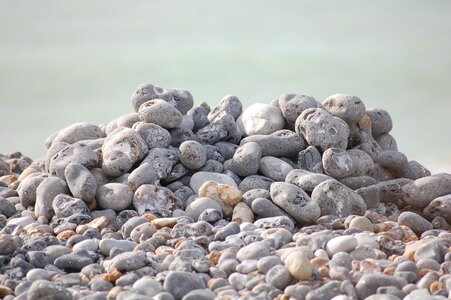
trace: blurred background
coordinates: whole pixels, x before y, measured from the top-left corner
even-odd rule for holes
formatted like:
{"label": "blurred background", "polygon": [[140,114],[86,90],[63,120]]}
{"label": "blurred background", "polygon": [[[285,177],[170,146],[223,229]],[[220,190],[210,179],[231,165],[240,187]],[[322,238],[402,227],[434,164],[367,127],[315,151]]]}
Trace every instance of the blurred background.
{"label": "blurred background", "polygon": [[451,2],[443,0],[435,1],[269,1],[212,1],[206,0],[176,1],[8,1],[0,0],[0,154],[18,150],[35,159],[45,155],[44,139],[55,131],[76,122],[85,121],[97,124],[107,122],[132,110],[130,95],[139,83],[146,82],[161,86],[189,89],[197,102],[206,101],[213,107],[225,94],[235,94],[246,105],[257,102],[267,103],[285,92],[310,94],[320,101],[331,94],[347,93],[359,96],[367,106],[384,108],[391,114],[394,124],[393,134],[397,140],[399,150],[436,172],[451,171]]}

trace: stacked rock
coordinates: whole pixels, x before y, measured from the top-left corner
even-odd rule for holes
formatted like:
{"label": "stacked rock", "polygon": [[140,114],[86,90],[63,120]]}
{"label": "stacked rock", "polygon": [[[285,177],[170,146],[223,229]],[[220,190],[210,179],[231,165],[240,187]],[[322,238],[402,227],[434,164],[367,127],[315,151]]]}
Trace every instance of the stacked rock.
{"label": "stacked rock", "polygon": [[188,91],[143,84],[132,94],[133,111],[103,125],[77,123],[60,130],[46,139],[47,154],[44,159],[34,162],[17,152],[0,158],[0,298],[10,299],[220,299],[448,299],[451,295],[451,174],[431,174],[427,169],[398,151],[395,139],[390,135],[392,120],[384,109],[367,109],[361,99],[355,96],[339,94],[327,98],[321,103],[309,95],[284,94],[269,104],[256,103],[244,109],[237,96],[225,96],[212,110],[206,102],[194,107],[194,99]]}

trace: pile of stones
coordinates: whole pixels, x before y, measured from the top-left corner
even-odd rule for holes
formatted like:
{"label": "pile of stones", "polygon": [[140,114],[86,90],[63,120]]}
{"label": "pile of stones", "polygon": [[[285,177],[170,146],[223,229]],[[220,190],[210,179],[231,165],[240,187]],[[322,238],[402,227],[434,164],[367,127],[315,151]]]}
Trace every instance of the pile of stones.
{"label": "pile of stones", "polygon": [[432,174],[426,168],[397,150],[396,141],[390,133],[393,124],[390,116],[384,109],[367,109],[359,97],[341,94],[330,96],[321,103],[311,96],[298,94],[284,94],[269,104],[256,103],[244,109],[237,96],[225,96],[213,109],[205,102],[195,107],[192,95],[186,90],[169,89],[143,84],[136,89],[131,98],[134,111],[105,124],[77,123],[62,129],[46,139],[47,156],[34,162],[20,153],[0,156],[0,298],[9,299],[268,299],[395,299],[451,299],[451,174]]}

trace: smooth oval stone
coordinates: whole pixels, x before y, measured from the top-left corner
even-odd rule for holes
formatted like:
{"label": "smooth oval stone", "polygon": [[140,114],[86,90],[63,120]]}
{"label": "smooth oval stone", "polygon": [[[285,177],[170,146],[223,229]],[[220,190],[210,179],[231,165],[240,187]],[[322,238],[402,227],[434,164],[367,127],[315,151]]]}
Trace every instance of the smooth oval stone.
{"label": "smooth oval stone", "polygon": [[74,197],[81,199],[85,202],[88,203],[94,199],[96,193],[97,187],[97,183],[95,178],[87,168],[82,165],[78,163],[70,163],[65,169],[65,178],[69,189]]}
{"label": "smooth oval stone", "polygon": [[260,146],[262,152],[262,156],[290,157],[296,157],[300,151],[305,148],[305,144],[303,140],[299,135],[292,131],[284,129],[272,133],[268,135],[261,134],[257,135],[253,135],[246,137],[241,140],[240,145],[242,146],[248,143],[255,142]]}
{"label": "smooth oval stone", "polygon": [[254,260],[255,259],[257,260],[270,254],[270,248],[268,247],[268,243],[264,241],[259,241],[252,243],[242,248],[237,252],[236,257],[239,261],[250,260],[250,259]]}
{"label": "smooth oval stone", "polygon": [[102,147],[102,171],[108,176],[117,177],[129,171],[134,164],[144,158],[148,151],[147,143],[143,139],[137,132],[130,128],[121,127],[109,134]]}
{"label": "smooth oval stone", "polygon": [[253,199],[251,206],[252,209],[254,213],[263,218],[282,216],[287,216],[287,213],[271,201],[265,198],[258,198],[254,200]]}
{"label": "smooth oval stone", "polygon": [[431,201],[428,205],[424,210],[424,214],[431,219],[437,217],[443,217],[447,222],[451,224],[451,194],[450,194],[439,197],[438,197]]}
{"label": "smooth oval stone", "polygon": [[133,288],[141,294],[151,297],[153,297],[159,293],[163,291],[163,287],[160,282],[150,277],[146,276],[139,279],[133,283]]}
{"label": "smooth oval stone", "polygon": [[155,99],[163,99],[169,102],[173,97],[173,92],[169,89],[158,87],[147,83],[143,83],[136,88],[131,97],[131,99],[135,112],[138,112],[140,106],[144,103],[150,100]]}
{"label": "smooth oval stone", "polygon": [[63,142],[70,144],[73,144],[79,141],[86,140],[91,140],[101,138],[105,136],[102,131],[98,126],[84,122],[76,123],[68,126],[60,130],[53,139],[52,143],[49,146],[56,143]]}
{"label": "smooth oval stone", "polygon": [[251,105],[242,112],[241,119],[245,135],[249,136],[257,134],[270,134],[276,131],[283,129],[284,125],[284,119],[282,114],[279,108],[269,105],[260,103],[256,103]]}
{"label": "smooth oval stone", "polygon": [[61,256],[57,258],[56,258],[54,262],[55,266],[68,272],[72,272],[76,271],[77,272],[81,271],[82,268],[93,263],[93,261],[86,251],[82,251],[87,255],[83,255],[78,253],[72,253]]}
{"label": "smooth oval stone", "polygon": [[328,180],[321,183],[313,190],[311,197],[312,200],[317,202],[321,210],[321,215],[328,215],[332,214],[341,217],[345,217],[353,214],[356,215],[364,215],[367,207],[365,202],[361,196],[342,184],[334,180]]}
{"label": "smooth oval stone", "polygon": [[181,128],[187,129],[191,131],[192,131],[194,127],[194,123],[193,119],[189,116],[187,115],[183,115],[182,117],[182,121],[180,125],[178,126]]}
{"label": "smooth oval stone", "polygon": [[403,199],[405,203],[411,205],[415,207],[424,208],[434,199],[451,193],[451,174],[442,173],[434,175],[425,177],[418,179],[411,183],[407,184],[402,187]]}
{"label": "smooth oval stone", "polygon": [[260,161],[262,154],[262,150],[258,143],[250,142],[239,147],[235,152],[231,160],[226,161],[224,165],[225,169],[229,170],[240,176],[244,177],[255,174],[257,173],[260,166]]}
{"label": "smooth oval stone", "polygon": [[439,263],[443,263],[444,257],[448,251],[449,247],[451,246],[451,242],[448,240],[438,238],[440,239],[435,239],[427,241],[422,242],[416,250],[414,255],[414,259],[417,263],[421,259],[426,259],[424,258],[433,259]]}
{"label": "smooth oval stone", "polygon": [[391,276],[383,274],[365,274],[360,278],[355,287],[358,295],[359,299],[364,299],[369,296],[376,293],[378,288],[384,286],[394,286],[398,288],[398,289],[402,289],[407,283],[405,279],[394,276]]}
{"label": "smooth oval stone", "polygon": [[290,273],[285,266],[281,265],[276,265],[267,272],[266,277],[266,282],[279,289],[282,290],[291,282],[293,278]]}
{"label": "smooth oval stone", "polygon": [[354,173],[356,168],[353,158],[348,152],[342,149],[338,148],[330,148],[323,152],[322,162],[325,174],[337,179],[347,177]]}
{"label": "smooth oval stone", "polygon": [[199,143],[191,140],[192,141],[186,141],[182,143],[179,147],[179,158],[181,163],[186,167],[191,170],[196,170],[204,166],[207,158],[206,155],[206,151],[204,147]]}
{"label": "smooth oval stone", "polygon": [[327,242],[326,246],[326,250],[331,257],[335,254],[339,252],[350,252],[356,248],[358,243],[356,238],[352,236],[339,236],[334,238],[333,238]]}
{"label": "smooth oval stone", "polygon": [[341,119],[332,115],[322,108],[308,108],[296,119],[295,129],[297,134],[302,135],[311,146],[319,147],[323,151],[329,148],[335,147],[337,148],[346,149],[350,132],[349,126]]}
{"label": "smooth oval stone", "polygon": [[204,282],[200,277],[195,274],[189,273],[187,272],[175,271],[173,272],[169,272],[164,281],[164,289],[174,296],[175,299],[178,300],[182,299],[185,295],[194,290],[203,289],[206,287]]}
{"label": "smooth oval stone", "polygon": [[89,215],[90,211],[86,203],[79,199],[63,194],[59,194],[53,199],[52,207],[54,211],[57,218],[65,218],[70,216],[76,213],[79,213]]}
{"label": "smooth oval stone", "polygon": [[433,228],[432,224],[421,216],[413,212],[404,212],[399,215],[398,220],[398,224],[406,226],[410,228],[419,236],[425,231],[433,229]]}
{"label": "smooth oval stone", "polygon": [[38,172],[30,175],[23,179],[20,183],[17,191],[20,199],[20,201],[23,207],[26,208],[35,204],[36,200],[36,191],[41,182],[46,178],[50,176],[47,174]]}
{"label": "smooth oval stone", "polygon": [[119,183],[108,183],[99,187],[97,190],[96,196],[97,202],[100,207],[104,209],[112,209],[116,211],[120,211],[125,209],[131,205],[133,198],[133,192],[131,188],[127,185]]}
{"label": "smooth oval stone", "polygon": [[205,210],[209,209],[213,209],[218,210],[222,212],[222,210],[221,206],[216,200],[206,197],[200,197],[195,200],[188,205],[185,211],[187,215],[191,217],[194,220],[198,220],[200,216]]}
{"label": "smooth oval stone", "polygon": [[300,188],[292,184],[287,183],[283,182],[276,182],[271,185],[270,189],[270,193],[272,201],[287,212],[291,216],[298,222],[302,224],[314,223],[319,218],[321,213],[320,208],[316,202],[311,201],[310,197]]}
{"label": "smooth oval stone", "polygon": [[288,254],[284,262],[287,269],[291,275],[295,278],[300,281],[308,280],[311,276],[313,272],[313,267],[306,253],[302,251],[297,251],[295,250]]}
{"label": "smooth oval stone", "polygon": [[166,188],[148,184],[144,184],[139,187],[136,191],[133,197],[133,204],[136,209],[140,215],[146,212],[154,213],[162,217],[168,217],[172,216],[172,212],[176,209],[180,208],[181,204],[175,196],[172,191]]}
{"label": "smooth oval stone", "polygon": [[374,228],[374,227],[371,221],[367,218],[363,216],[357,216],[353,218],[349,224],[349,228],[358,228],[364,231],[366,231],[373,232]]}
{"label": "smooth oval stone", "polygon": [[89,239],[80,242],[74,245],[72,249],[73,249],[74,252],[77,252],[82,250],[87,251],[97,252],[97,251],[99,247],[99,240],[97,239]]}
{"label": "smooth oval stone", "polygon": [[207,181],[214,181],[218,183],[231,185],[232,186],[237,187],[237,185],[233,179],[231,177],[224,174],[215,173],[209,172],[197,172],[191,177],[190,181],[190,185],[193,191],[197,194],[199,190],[200,187]]}
{"label": "smooth oval stone", "polygon": [[148,260],[145,252],[141,251],[129,251],[131,252],[126,252],[116,255],[112,260],[110,267],[116,268],[120,272],[126,272],[136,270],[143,267],[147,264]]}
{"label": "smooth oval stone", "polygon": [[16,212],[16,208],[14,204],[7,199],[0,196],[0,214],[2,214],[8,218],[15,214]]}
{"label": "smooth oval stone", "polygon": [[151,123],[156,124],[164,128],[175,128],[181,124],[182,120],[182,115],[180,111],[172,105],[164,100],[158,99],[152,99],[142,104],[138,110],[139,116],[141,120],[147,123]]}
{"label": "smooth oval stone", "polygon": [[315,300],[330,299],[335,299],[333,298],[339,295],[340,295],[340,282],[336,281],[329,281],[320,287],[315,289],[311,291],[307,294],[305,299],[308,300]]}
{"label": "smooth oval stone", "polygon": [[392,130],[393,125],[391,117],[387,111],[383,109],[377,108],[371,108],[366,111],[366,113],[369,117],[371,121],[371,131],[374,138],[380,137],[381,135],[386,134]]}
{"label": "smooth oval stone", "polygon": [[264,175],[276,181],[284,181],[288,173],[293,170],[293,167],[284,161],[278,158],[270,156],[266,156],[260,159],[260,172]]}
{"label": "smooth oval stone", "polygon": [[27,299],[32,300],[32,299],[65,300],[72,300],[73,298],[70,292],[66,288],[56,284],[53,282],[45,280],[35,280],[32,284],[27,292]]}
{"label": "smooth oval stone", "polygon": [[270,185],[274,182],[273,180],[265,176],[257,175],[251,175],[244,178],[239,185],[239,189],[244,193],[250,190],[256,189],[260,189],[269,190]]}
{"label": "smooth oval stone", "polygon": [[112,248],[118,248],[125,252],[132,251],[137,245],[136,243],[128,240],[124,240],[106,239],[102,239],[99,243],[99,248],[102,254],[108,256]]}
{"label": "smooth oval stone", "polygon": [[48,177],[43,180],[39,185],[36,191],[36,201],[34,210],[36,218],[43,216],[49,218],[54,212],[52,207],[52,203],[55,197],[60,194],[69,194],[70,192],[65,181],[57,177]]}
{"label": "smooth oval stone", "polygon": [[291,232],[293,232],[294,228],[294,223],[292,219],[286,216],[277,216],[279,217],[274,217],[262,218],[255,221],[254,224],[255,225],[260,228],[266,229],[273,228],[284,228]]}

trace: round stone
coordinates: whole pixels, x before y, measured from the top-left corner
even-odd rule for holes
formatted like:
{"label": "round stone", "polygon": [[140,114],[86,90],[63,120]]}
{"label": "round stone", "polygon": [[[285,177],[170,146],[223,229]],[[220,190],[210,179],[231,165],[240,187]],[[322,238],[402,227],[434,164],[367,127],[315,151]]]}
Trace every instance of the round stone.
{"label": "round stone", "polygon": [[87,168],[80,164],[76,163],[71,163],[66,167],[65,172],[65,178],[68,186],[73,196],[77,198],[81,199],[87,203],[91,202],[95,197],[97,189],[97,183],[95,178]]}
{"label": "round stone", "polygon": [[419,237],[422,233],[428,230],[434,229],[431,223],[421,216],[413,212],[409,212],[407,211],[402,213],[401,213],[398,218],[398,224],[406,226],[413,230]]}
{"label": "round stone", "polygon": [[373,231],[374,227],[371,221],[367,218],[363,216],[355,216],[351,221],[349,225],[349,228],[358,228],[364,231],[374,232]]}
{"label": "round stone", "polygon": [[108,183],[99,187],[97,191],[96,196],[97,202],[100,207],[104,209],[112,209],[116,211],[120,211],[125,209],[131,205],[133,198],[133,192],[131,188],[127,185],[119,183]]}
{"label": "round stone", "polygon": [[283,129],[285,122],[282,114],[279,108],[266,104],[259,103],[255,103],[250,106],[244,110],[241,116],[241,120],[243,125],[244,134],[248,136],[258,134],[270,134],[276,131]]}
{"label": "round stone", "polygon": [[204,282],[200,277],[195,274],[190,273],[186,272],[176,271],[172,271],[174,272],[169,272],[164,281],[164,289],[174,296],[175,299],[178,300],[182,299],[185,295],[194,290],[200,289],[204,289],[206,287]]}
{"label": "round stone", "polygon": [[350,252],[356,248],[358,243],[356,238],[353,236],[340,236],[333,238],[327,242],[326,246],[326,250],[330,256],[332,256],[337,253],[340,252]]}
{"label": "round stone", "polygon": [[70,196],[62,194],[58,194],[53,200],[52,207],[55,213],[57,218],[65,218],[77,213],[89,215],[90,211],[85,202],[80,199],[74,198]]}
{"label": "round stone", "polygon": [[313,267],[306,253],[302,251],[292,251],[286,258],[284,263],[287,269],[291,275],[295,278],[300,281],[308,280],[311,276],[313,272]]}
{"label": "round stone", "polygon": [[163,100],[159,99],[152,99],[142,104],[139,108],[138,112],[140,117],[144,122],[156,124],[164,128],[175,128],[181,124],[182,120],[182,115],[179,110],[169,103]]}
{"label": "round stone", "polygon": [[186,141],[182,143],[179,147],[179,158],[181,163],[187,168],[192,170],[196,170],[200,168],[205,165],[206,159],[206,151],[203,146],[199,143],[195,141],[189,140],[191,141]]}

